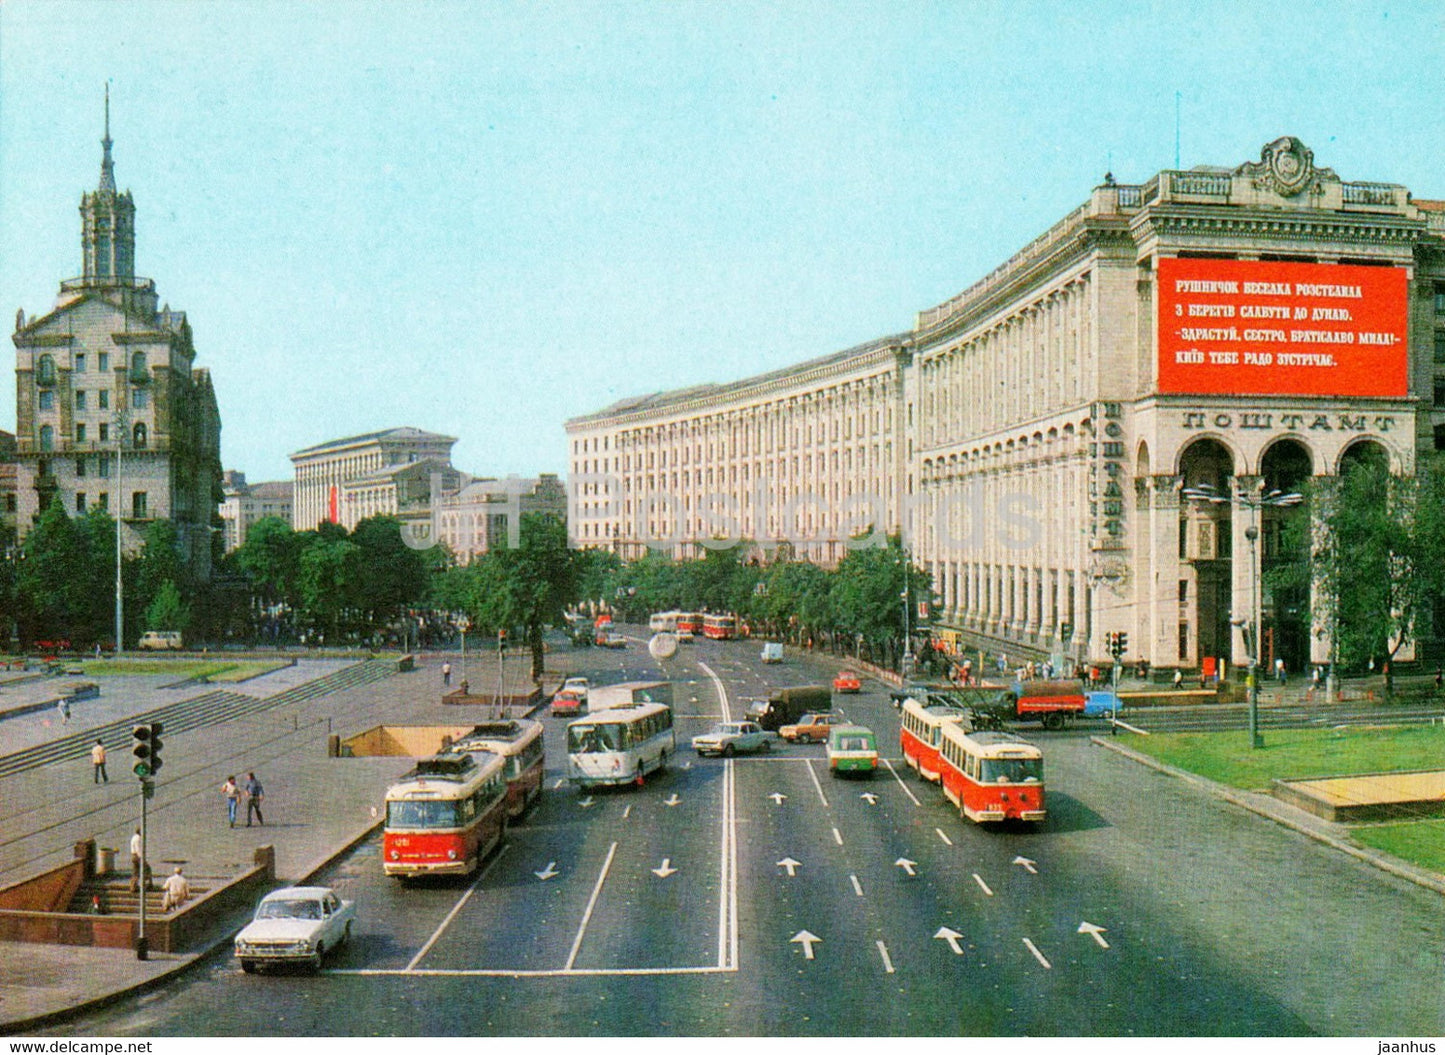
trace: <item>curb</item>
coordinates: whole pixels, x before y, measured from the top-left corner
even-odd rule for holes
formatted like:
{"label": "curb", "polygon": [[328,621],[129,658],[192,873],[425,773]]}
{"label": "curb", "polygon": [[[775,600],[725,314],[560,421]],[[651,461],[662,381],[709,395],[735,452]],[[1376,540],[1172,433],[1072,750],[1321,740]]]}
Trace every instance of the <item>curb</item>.
{"label": "curb", "polygon": [[[230,943],[239,929],[227,926],[223,930],[221,936],[196,951],[179,954],[174,966],[143,980],[64,1008],[23,1019],[0,1021],[0,1035],[13,1035],[17,1032],[65,1022],[81,1014],[100,1009],[126,996],[145,993],[166,983]],[[284,885],[305,885],[313,876],[362,843],[384,824],[384,819],[378,819],[337,848],[312,863],[304,873],[294,881],[283,881]]]}
{"label": "curb", "polygon": [[1236,791],[1226,786],[1172,766],[1106,738],[1090,736],[1091,742],[1171,777],[1178,778],[1207,793],[1353,857],[1378,869],[1441,894],[1445,894],[1445,880],[1434,874],[1374,850],[1363,848],[1285,816],[1265,810]]}

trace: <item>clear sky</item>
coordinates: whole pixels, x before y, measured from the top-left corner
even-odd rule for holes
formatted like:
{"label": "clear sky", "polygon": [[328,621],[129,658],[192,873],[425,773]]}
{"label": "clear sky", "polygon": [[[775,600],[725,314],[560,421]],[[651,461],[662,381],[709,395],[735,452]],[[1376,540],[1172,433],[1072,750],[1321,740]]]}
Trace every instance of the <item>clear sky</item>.
{"label": "clear sky", "polygon": [[[455,435],[454,463],[477,475],[566,470],[563,421],[629,395],[759,373],[911,328],[916,313],[965,289],[1084,200],[1109,168],[1121,182],[1141,182],[1175,163],[1177,102],[1180,164],[1240,165],[1279,135],[1296,135],[1344,179],[1401,182],[1419,197],[1445,198],[1445,2],[1007,2],[386,4],[379,3],[0,2],[0,308],[34,315],[51,308],[61,280],[81,272],[78,201],[99,179],[104,85],[110,81],[116,180],[137,202],[137,273],[155,279],[161,300],[189,314],[201,364],[215,380],[223,421],[223,462],[254,481],[291,477],[287,454],[329,439],[403,424]],[[0,385],[0,427],[14,430],[14,385]]]}

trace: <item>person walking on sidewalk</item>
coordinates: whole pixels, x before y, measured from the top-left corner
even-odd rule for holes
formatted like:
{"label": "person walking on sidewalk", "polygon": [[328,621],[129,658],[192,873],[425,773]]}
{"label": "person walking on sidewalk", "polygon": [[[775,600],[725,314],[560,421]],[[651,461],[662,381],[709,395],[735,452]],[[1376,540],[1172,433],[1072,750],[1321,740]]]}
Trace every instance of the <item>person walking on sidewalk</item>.
{"label": "person walking on sidewalk", "polygon": [[1172,681],[1173,687],[1176,691],[1181,688],[1183,678],[1182,669],[1176,668],[1173,675]]}
{"label": "person walking on sidewalk", "polygon": [[226,802],[229,826],[234,829],[236,823],[238,807],[241,791],[236,782],[236,777],[232,775],[227,777],[220,790]]}
{"label": "person walking on sidewalk", "polygon": [[136,828],[130,842],[129,847],[131,862],[132,876],[130,886],[131,892],[139,892],[143,868],[142,851],[142,841],[140,829]]}
{"label": "person walking on sidewalk", "polygon": [[264,790],[259,780],[253,772],[249,772],[243,788],[247,802],[247,817],[246,826],[251,826],[253,812],[257,821],[264,827],[264,817],[262,813],[261,806],[264,796]]}
{"label": "person walking on sidewalk", "polygon": [[451,682],[451,666],[449,662],[444,662],[441,669],[442,670],[443,682],[444,686],[449,686]]}
{"label": "person walking on sidewalk", "polygon": [[183,874],[182,867],[178,865],[164,883],[161,907],[161,912],[168,912],[184,903],[190,896],[189,884]]}
{"label": "person walking on sidewalk", "polygon": [[98,738],[91,750],[90,756],[93,767],[93,778],[95,783],[109,782],[106,770],[107,753],[102,741]]}
{"label": "person walking on sidewalk", "polygon": [[57,710],[61,719],[62,725],[68,724],[71,714],[68,698],[61,698],[57,705]]}

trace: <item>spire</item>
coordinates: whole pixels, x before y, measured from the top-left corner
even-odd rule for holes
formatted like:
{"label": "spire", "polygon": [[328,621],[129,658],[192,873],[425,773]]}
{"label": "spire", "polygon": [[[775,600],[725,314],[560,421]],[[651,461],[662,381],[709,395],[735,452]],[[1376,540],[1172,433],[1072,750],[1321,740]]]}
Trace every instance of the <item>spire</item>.
{"label": "spire", "polygon": [[105,133],[102,141],[103,151],[103,156],[100,180],[98,189],[102,192],[114,193],[116,189],[111,152],[112,143],[109,130],[109,94],[107,81],[105,89]]}

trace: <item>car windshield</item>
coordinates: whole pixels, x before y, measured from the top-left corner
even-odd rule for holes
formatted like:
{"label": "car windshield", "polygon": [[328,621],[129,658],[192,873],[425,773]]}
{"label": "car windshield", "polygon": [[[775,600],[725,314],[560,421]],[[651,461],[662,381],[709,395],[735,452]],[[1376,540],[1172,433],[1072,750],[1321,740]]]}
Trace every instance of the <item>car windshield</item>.
{"label": "car windshield", "polygon": [[981,765],[981,777],[983,781],[997,783],[1035,783],[1042,780],[1042,759],[983,759]]}
{"label": "car windshield", "polygon": [[286,899],[263,902],[258,911],[256,919],[296,919],[317,920],[322,917],[321,905],[319,901],[310,899]]}
{"label": "car windshield", "polygon": [[743,731],[742,726],[735,724],[724,724],[716,727],[714,731],[717,734],[722,735],[737,734]]}

